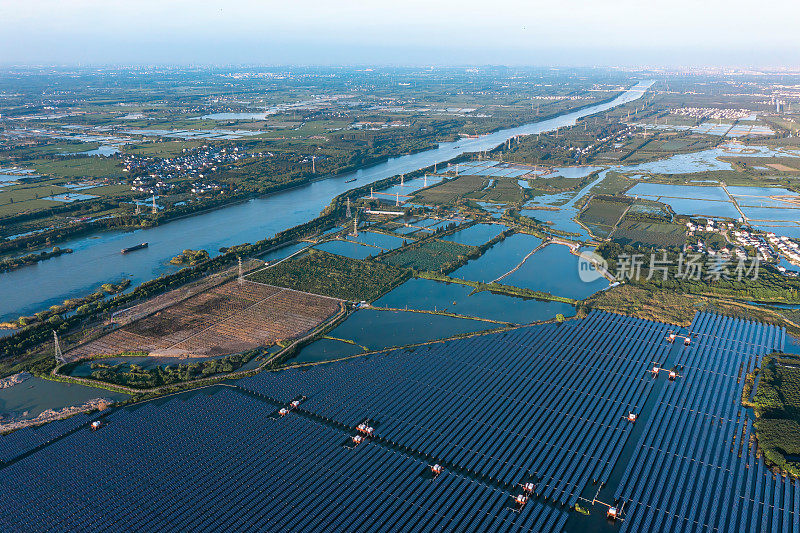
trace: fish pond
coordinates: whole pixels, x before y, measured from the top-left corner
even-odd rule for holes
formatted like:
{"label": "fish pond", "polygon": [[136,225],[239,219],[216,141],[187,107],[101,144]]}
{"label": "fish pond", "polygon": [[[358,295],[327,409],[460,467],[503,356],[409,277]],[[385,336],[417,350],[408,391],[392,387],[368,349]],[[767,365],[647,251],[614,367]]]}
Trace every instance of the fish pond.
{"label": "fish pond", "polygon": [[569,248],[562,245],[550,244],[538,251],[526,260],[518,269],[501,280],[500,283],[528,289],[550,293],[557,296],[578,299],[583,299],[609,286],[609,282],[604,278],[588,282],[582,281],[579,276],[579,268],[578,257],[570,253]]}
{"label": "fish pond", "polygon": [[483,291],[472,294],[472,287],[455,283],[447,283],[424,279],[412,279],[375,301],[373,306],[400,309],[410,309],[434,311],[444,311],[456,314],[520,324],[552,319],[558,314],[570,316],[575,315],[575,307],[566,303],[519,298]]}
{"label": "fish pond", "polygon": [[514,234],[496,244],[480,257],[469,262],[452,273],[450,277],[481,282],[491,282],[511,270],[517,265],[531,252],[543,242],[540,238],[525,234]]}
{"label": "fish pond", "polygon": [[328,334],[330,337],[348,340],[372,350],[378,350],[390,347],[423,342],[500,327],[497,323],[410,311],[385,311],[370,309],[364,309],[356,312]]}

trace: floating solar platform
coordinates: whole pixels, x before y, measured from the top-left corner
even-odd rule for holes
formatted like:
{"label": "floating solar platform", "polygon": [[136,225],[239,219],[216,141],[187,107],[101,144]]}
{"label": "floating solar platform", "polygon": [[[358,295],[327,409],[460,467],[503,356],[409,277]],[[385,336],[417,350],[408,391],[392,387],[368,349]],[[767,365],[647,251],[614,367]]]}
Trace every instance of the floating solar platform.
{"label": "floating solar platform", "polygon": [[102,429],[78,431],[3,469],[1,520],[5,531],[140,531],[144,530],[299,531],[323,529],[329,531],[382,530],[503,530],[536,531],[561,529],[568,513],[551,505],[532,501],[519,512],[508,504],[510,493],[448,469],[434,478],[426,474],[431,466],[423,459],[368,440],[356,446],[346,446],[351,432],[294,411],[285,416],[276,415],[279,407],[229,388],[213,392],[119,411],[106,418]]}
{"label": "floating solar platform", "polygon": [[[744,378],[767,353],[784,348],[785,331],[778,327],[700,312],[688,329],[615,314],[593,312],[585,319],[522,327],[503,332],[368,355],[334,363],[264,373],[220,386],[116,410],[103,417],[104,426],[93,432],[85,423],[90,417],[0,437],[5,463],[0,463],[0,521],[8,531],[104,530],[413,531],[576,531],[574,503],[589,507],[596,531],[800,531],[800,489],[797,482],[768,470],[751,445],[752,421],[740,402]],[[591,496],[608,497],[620,512],[616,526],[611,526]],[[653,362],[680,369],[675,380],[652,375]],[[675,332],[689,334],[690,343],[667,340]],[[521,506],[514,500],[530,482],[527,502]]]}

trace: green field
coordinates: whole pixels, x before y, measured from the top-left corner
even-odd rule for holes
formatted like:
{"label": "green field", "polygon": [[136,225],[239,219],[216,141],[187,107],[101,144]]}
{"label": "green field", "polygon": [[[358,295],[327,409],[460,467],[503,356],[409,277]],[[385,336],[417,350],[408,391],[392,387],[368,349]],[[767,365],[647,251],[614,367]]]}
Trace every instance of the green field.
{"label": "green field", "polygon": [[465,259],[468,255],[477,253],[477,248],[452,242],[434,239],[425,242],[418,246],[408,246],[401,248],[394,252],[380,257],[381,261],[400,267],[424,271],[438,271],[457,261]]}
{"label": "green field", "polygon": [[612,240],[620,244],[637,246],[642,245],[663,248],[683,245],[686,237],[686,227],[681,225],[665,222],[660,222],[630,218],[626,216],[620,223],[611,236]]}
{"label": "green field", "polygon": [[624,197],[593,197],[579,215],[578,220],[589,228],[594,235],[601,238],[607,238],[614,228],[617,223],[629,207],[632,201]]}
{"label": "green field", "polygon": [[110,157],[86,157],[66,158],[54,159],[36,159],[24,162],[23,165],[35,169],[38,173],[55,177],[77,178],[82,177],[96,178],[103,177],[122,177],[124,173],[118,159]]}
{"label": "green field", "polygon": [[26,184],[14,185],[0,189],[0,216],[13,214],[24,211],[29,211],[62,205],[64,203],[47,200],[40,199],[55,194],[69,192],[69,189],[55,185],[50,182]]}
{"label": "green field", "polygon": [[633,201],[625,198],[614,198],[596,197],[591,199],[588,205],[580,214],[579,218],[583,223],[601,225],[610,228],[616,224]]}
{"label": "green field", "polygon": [[411,276],[408,270],[370,260],[358,260],[316,250],[312,250],[301,256],[247,276],[252,281],[285,287],[301,291],[354,301],[373,301]]}
{"label": "green field", "polygon": [[[79,191],[81,193],[102,196],[112,196],[114,197],[123,195],[126,196],[133,196],[138,194],[131,190],[131,187],[125,184],[119,184],[117,185],[108,185],[96,187]],[[140,195],[143,193],[137,193]]]}
{"label": "green field", "polygon": [[479,176],[463,176],[449,180],[428,189],[421,191],[415,195],[415,201],[418,203],[438,205],[451,204],[457,200],[483,188],[487,183],[486,178]]}
{"label": "green field", "polygon": [[487,188],[468,194],[469,198],[481,201],[504,203],[515,203],[525,201],[525,193],[515,178],[493,178],[493,184]]}

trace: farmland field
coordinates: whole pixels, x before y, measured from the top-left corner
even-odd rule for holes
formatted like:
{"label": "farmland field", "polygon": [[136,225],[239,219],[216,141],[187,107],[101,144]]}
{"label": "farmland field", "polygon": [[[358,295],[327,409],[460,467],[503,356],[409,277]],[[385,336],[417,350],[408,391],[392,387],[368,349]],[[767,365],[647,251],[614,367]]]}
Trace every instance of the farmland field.
{"label": "farmland field", "polygon": [[612,240],[624,245],[642,245],[663,247],[678,246],[684,244],[686,233],[686,228],[680,225],[671,223],[663,222],[647,221],[625,218],[620,223],[612,236]]}
{"label": "farmland field", "polygon": [[504,203],[511,203],[523,201],[525,197],[522,189],[518,183],[518,179],[502,177],[504,178],[493,178],[491,185],[482,190],[469,194],[469,197],[477,200]]}
{"label": "farmland field", "polygon": [[318,325],[337,311],[340,302],[335,299],[247,281],[241,285],[232,281],[192,296],[124,326],[88,343],[67,352],[67,358],[73,360],[91,356],[138,352],[167,355],[218,355],[236,353],[300,336]]}
{"label": "farmland field", "polygon": [[122,168],[118,161],[112,158],[92,157],[77,157],[75,158],[51,159],[38,159],[27,161],[24,164],[33,168],[40,174],[49,175],[53,177],[83,178],[90,177],[107,177],[111,176],[118,177],[123,176]]}
{"label": "farmland field", "polygon": [[410,274],[407,270],[370,260],[360,260],[315,250],[294,259],[280,263],[270,268],[252,274],[249,279],[255,281],[348,300],[359,301],[363,300],[372,301],[393,288],[406,279]]}
{"label": "farmland field", "polygon": [[583,222],[602,225],[610,227],[614,226],[631,203],[625,199],[612,199],[595,197],[591,200],[586,208],[580,215],[580,220]]}
{"label": "farmland field", "polygon": [[579,220],[591,228],[594,234],[604,237],[608,235],[626,211],[630,205],[632,201],[621,198],[596,197],[591,199],[587,207],[579,214]]}
{"label": "farmland field", "polygon": [[380,257],[381,261],[400,267],[432,271],[440,270],[448,264],[477,251],[475,247],[436,239],[425,242],[419,246],[404,247],[396,252]]}
{"label": "farmland field", "polygon": [[415,195],[415,201],[419,203],[428,204],[446,204],[451,203],[460,198],[479,190],[485,186],[487,182],[486,178],[481,176],[461,176],[461,177],[447,181],[436,186],[422,191]]}

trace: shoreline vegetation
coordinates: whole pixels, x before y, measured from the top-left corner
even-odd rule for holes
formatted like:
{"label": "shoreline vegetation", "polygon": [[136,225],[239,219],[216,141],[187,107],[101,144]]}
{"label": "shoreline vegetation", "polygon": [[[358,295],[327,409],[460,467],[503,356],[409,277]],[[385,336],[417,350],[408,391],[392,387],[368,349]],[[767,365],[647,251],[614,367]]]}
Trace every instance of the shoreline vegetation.
{"label": "shoreline vegetation", "polygon": [[0,260],[0,273],[12,271],[17,269],[56,257],[65,254],[69,254],[73,253],[73,250],[69,248],[62,249],[58,247],[54,247],[49,251],[44,251],[37,253],[30,253],[20,257],[4,259]]}
{"label": "shoreline vegetation", "polygon": [[800,356],[795,354],[775,353],[763,357],[760,366],[746,376],[742,396],[742,405],[753,409],[755,416],[755,442],[749,443],[756,446],[768,465],[795,478],[800,477]]}

